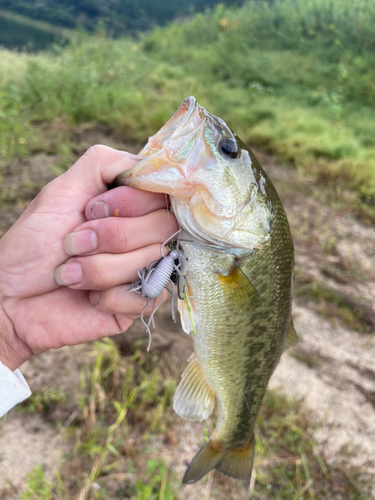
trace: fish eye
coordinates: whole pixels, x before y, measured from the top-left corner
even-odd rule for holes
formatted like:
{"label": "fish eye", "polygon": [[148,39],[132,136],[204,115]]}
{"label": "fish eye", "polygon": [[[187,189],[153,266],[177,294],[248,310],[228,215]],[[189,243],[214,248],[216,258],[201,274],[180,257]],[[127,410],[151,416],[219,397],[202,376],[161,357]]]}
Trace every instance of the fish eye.
{"label": "fish eye", "polygon": [[235,140],[231,138],[225,137],[221,139],[221,140],[218,147],[219,150],[223,155],[228,156],[232,158],[237,158],[239,155],[239,151],[238,146]]}

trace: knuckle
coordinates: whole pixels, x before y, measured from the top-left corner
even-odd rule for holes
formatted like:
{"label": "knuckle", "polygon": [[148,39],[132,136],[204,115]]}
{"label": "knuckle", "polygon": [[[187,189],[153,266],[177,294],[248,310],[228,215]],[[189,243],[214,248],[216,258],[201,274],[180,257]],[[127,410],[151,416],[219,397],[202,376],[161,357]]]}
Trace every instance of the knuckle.
{"label": "knuckle", "polygon": [[129,225],[127,221],[122,218],[110,217],[108,218],[91,221],[87,224],[87,227],[96,231],[98,238],[98,248],[103,249],[112,253],[123,253],[127,251],[129,240],[130,242],[131,235],[129,235]]}
{"label": "knuckle", "polygon": [[129,236],[129,225],[125,219],[120,219],[114,218],[113,222],[114,226],[113,237],[114,235],[115,240],[120,251],[126,251],[128,246]]}

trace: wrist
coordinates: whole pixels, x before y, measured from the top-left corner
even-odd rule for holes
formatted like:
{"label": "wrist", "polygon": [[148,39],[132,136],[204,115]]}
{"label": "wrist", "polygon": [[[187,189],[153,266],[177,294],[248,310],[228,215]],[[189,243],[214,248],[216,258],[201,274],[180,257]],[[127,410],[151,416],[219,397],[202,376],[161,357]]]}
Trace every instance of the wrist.
{"label": "wrist", "polygon": [[0,308],[0,362],[12,371],[16,370],[18,368],[28,359],[32,356],[32,352],[24,342],[17,336],[12,322],[4,310]]}

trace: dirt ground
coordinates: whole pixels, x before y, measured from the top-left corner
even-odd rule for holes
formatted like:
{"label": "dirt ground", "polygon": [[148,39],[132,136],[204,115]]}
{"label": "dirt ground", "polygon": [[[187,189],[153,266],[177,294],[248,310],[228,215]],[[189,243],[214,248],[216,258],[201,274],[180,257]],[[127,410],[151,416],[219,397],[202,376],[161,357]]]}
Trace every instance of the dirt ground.
{"label": "dirt ground", "polygon": [[[359,320],[363,328],[359,333],[342,315],[344,310],[337,303],[321,298],[317,301],[297,293],[293,307],[294,324],[300,339],[299,344],[284,355],[271,380],[270,386],[288,394],[303,396],[317,424],[315,438],[332,464],[342,446],[357,447],[350,459],[375,474],[375,308],[375,231],[352,217],[350,207],[333,203],[328,190],[305,177],[300,176],[295,169],[282,167],[267,156],[257,153],[261,163],[269,174],[281,197],[289,219],[296,250],[296,287],[317,282],[349,299],[359,312]],[[18,498],[30,470],[41,462],[47,476],[51,478],[62,454],[69,452],[69,444],[64,436],[64,428],[58,428],[35,413],[30,414],[12,410],[0,423],[0,498]],[[7,190],[7,203],[0,203],[0,237],[9,228],[42,186],[56,175],[53,168],[56,156],[39,155],[25,161],[10,163],[4,171],[0,189],[0,197]],[[79,372],[85,362],[86,345],[45,353],[26,363],[21,369],[33,391],[57,387],[72,393],[79,384]],[[171,322],[168,306],[157,314],[157,329],[152,346],[164,345],[168,362],[175,366],[176,374],[181,373],[192,349],[191,339]],[[186,464],[198,449],[205,425],[181,421],[175,447],[166,447],[159,443],[159,452],[181,478]],[[209,483],[186,488],[180,499],[208,498]],[[123,146],[92,132],[81,147],[100,142],[119,147]],[[67,403],[61,419],[67,425],[75,418]],[[143,329],[135,324],[131,335],[144,334]]]}

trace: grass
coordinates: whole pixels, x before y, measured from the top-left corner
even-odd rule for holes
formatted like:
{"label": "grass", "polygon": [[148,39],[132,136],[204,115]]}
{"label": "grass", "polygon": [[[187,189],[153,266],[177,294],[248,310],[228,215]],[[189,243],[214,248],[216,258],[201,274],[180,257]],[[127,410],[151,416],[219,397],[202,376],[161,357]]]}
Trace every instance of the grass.
{"label": "grass", "polygon": [[[93,343],[90,362],[81,376],[81,389],[75,401],[76,418],[65,429],[66,439],[70,439],[72,452],[63,458],[55,477],[46,478],[41,464],[31,471],[22,500],[49,500],[127,498],[138,500],[177,500],[181,487],[181,477],[177,477],[165,459],[159,455],[156,436],[168,436],[176,431],[181,420],[174,415],[171,403],[176,384],[163,369],[159,353],[145,354],[145,341],[137,345],[134,351],[126,356],[121,355],[120,349],[111,339]],[[348,453],[344,451],[336,456],[335,465],[328,464],[321,449],[315,442],[313,436],[316,426],[301,400],[287,398],[279,391],[268,391],[258,419],[256,455],[254,465],[254,477],[253,498],[266,500],[301,499],[321,499],[370,500],[370,483],[364,472],[347,464]],[[238,482],[216,473],[203,479],[202,484],[210,493],[210,498],[239,500],[246,497],[246,489]],[[48,409],[33,405],[34,409],[43,415]],[[53,398],[55,404],[64,404],[64,400]],[[177,453],[171,448],[168,455]],[[171,447],[177,443],[172,440]]]}
{"label": "grass", "polygon": [[44,391],[34,391],[32,395],[17,408],[26,412],[41,412],[45,413],[50,411],[55,406],[66,401],[67,397],[66,393],[57,388],[52,389],[48,389]]}
{"label": "grass", "polygon": [[[38,56],[2,52],[0,75],[10,72],[8,77],[0,77],[1,100],[0,139],[3,158],[25,155],[34,149],[48,148],[43,134],[38,133],[39,124],[61,120],[73,131],[77,123],[95,124],[100,123],[126,142],[142,143],[165,123],[184,97],[192,93],[210,111],[223,117],[244,140],[276,155],[324,183],[330,183],[338,191],[350,188],[355,194],[351,204],[358,214],[371,219],[375,216],[373,207],[375,198],[375,127],[371,109],[375,101],[375,58],[373,49],[375,9],[372,3],[361,0],[354,5],[348,1],[335,0],[327,4],[319,0],[275,1],[272,6],[265,2],[249,2],[240,10],[230,10],[220,6],[212,12],[198,15],[183,24],[176,22],[165,28],[156,29],[138,42],[126,39],[113,41],[100,34],[92,38],[79,37],[66,48],[55,47],[52,53]],[[20,59],[10,71],[12,57]]]}
{"label": "grass", "polygon": [[32,470],[29,474],[26,489],[21,496],[21,500],[50,500],[52,497],[53,484],[46,479],[44,473],[42,464],[40,464]]}
{"label": "grass", "polygon": [[313,437],[315,427],[301,401],[287,398],[283,395],[274,391],[268,391],[258,419],[259,432],[257,454],[255,465],[257,479],[254,492],[255,498],[280,500],[285,499],[314,499],[329,500],[333,498],[342,498],[348,500],[363,500],[371,498],[361,478],[360,471],[349,467],[342,457],[335,466],[329,465],[326,461]]}
{"label": "grass", "polygon": [[[82,391],[78,397],[79,413],[75,426],[69,428],[68,433],[75,442],[73,454],[62,469],[61,476],[65,498],[78,494],[83,498],[106,498],[105,491],[111,490],[110,481],[116,485],[115,490],[137,499],[156,498],[162,489],[165,500],[174,498],[174,487],[170,480],[171,474],[162,460],[141,459],[142,455],[147,456],[147,448],[156,434],[166,432],[172,418],[170,408],[175,385],[174,381],[163,373],[155,360],[138,349],[128,358],[122,357],[118,348],[110,339],[95,343],[92,353],[94,361],[90,368],[82,377]],[[153,471],[149,479],[148,472]]]}

